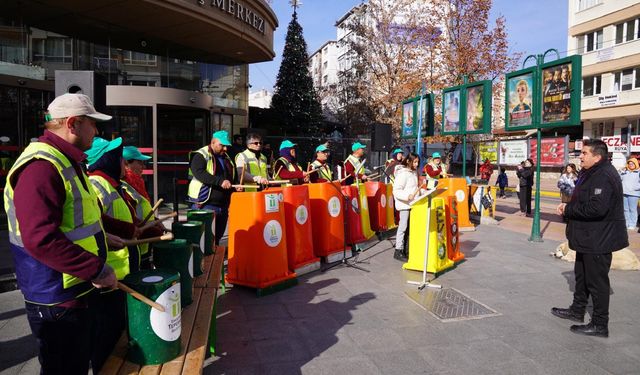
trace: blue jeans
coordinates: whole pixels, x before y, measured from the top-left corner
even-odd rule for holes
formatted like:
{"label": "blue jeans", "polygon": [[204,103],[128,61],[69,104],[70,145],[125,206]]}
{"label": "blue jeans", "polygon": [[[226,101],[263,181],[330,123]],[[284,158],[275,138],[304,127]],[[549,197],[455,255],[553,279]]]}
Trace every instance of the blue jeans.
{"label": "blue jeans", "polygon": [[191,209],[206,209],[214,211],[215,214],[214,219],[215,224],[214,227],[215,232],[214,235],[214,239],[215,245],[219,245],[220,240],[223,236],[225,232],[228,220],[228,207],[222,207],[211,205],[204,205],[199,208],[197,204],[193,204]]}
{"label": "blue jeans", "polygon": [[626,223],[627,228],[636,228],[637,224],[638,214],[638,201],[640,197],[624,195],[624,211]]}

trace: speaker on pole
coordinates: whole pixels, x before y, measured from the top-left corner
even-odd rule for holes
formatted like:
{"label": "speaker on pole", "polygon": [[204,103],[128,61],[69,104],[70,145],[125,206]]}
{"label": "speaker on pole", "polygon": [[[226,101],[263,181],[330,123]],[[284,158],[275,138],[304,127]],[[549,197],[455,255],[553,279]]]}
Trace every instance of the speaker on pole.
{"label": "speaker on pole", "polygon": [[392,138],[392,127],[390,124],[376,123],[372,123],[371,126],[371,133],[372,151],[380,151],[389,152],[391,151],[393,139]]}

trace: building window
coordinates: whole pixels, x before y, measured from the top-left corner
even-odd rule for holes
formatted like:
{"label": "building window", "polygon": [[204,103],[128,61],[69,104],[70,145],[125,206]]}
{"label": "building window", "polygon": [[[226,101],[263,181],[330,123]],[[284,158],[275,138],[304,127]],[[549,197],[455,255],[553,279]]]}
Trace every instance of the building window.
{"label": "building window", "polygon": [[326,60],[323,64],[323,68],[326,69],[327,69],[328,65],[328,63]]}
{"label": "building window", "polygon": [[578,0],[578,7],[577,11],[581,11],[589,8],[599,4],[603,1],[601,0]]}
{"label": "building window", "polygon": [[578,36],[577,43],[577,49],[579,53],[584,53],[593,51],[598,50],[603,48],[603,30],[601,29],[594,32]]}
{"label": "building window", "polygon": [[613,121],[609,121],[607,122],[603,122],[596,124],[592,124],[592,138],[595,139],[599,139],[604,136],[613,136],[614,134],[614,123]]}
{"label": "building window", "polygon": [[615,43],[618,44],[625,42],[632,41],[640,38],[640,30],[639,19],[634,19],[616,25],[616,36]]}
{"label": "building window", "polygon": [[626,91],[631,90],[635,88],[640,88],[640,77],[638,77],[640,74],[640,68],[626,69],[620,72],[614,73],[615,77],[614,86],[614,92],[621,91]]}
{"label": "building window", "polygon": [[132,65],[142,65],[155,66],[157,63],[157,56],[148,54],[131,51],[123,51],[124,63]]}
{"label": "building window", "polygon": [[588,76],[583,78],[583,97],[597,95],[601,94],[601,74],[596,76]]}
{"label": "building window", "polygon": [[34,61],[42,61],[51,62],[68,63],[72,63],[72,47],[71,38],[63,38],[49,37],[45,39],[34,39],[33,56]]}
{"label": "building window", "polygon": [[323,80],[323,84],[327,84],[328,82],[328,75],[324,75]]}

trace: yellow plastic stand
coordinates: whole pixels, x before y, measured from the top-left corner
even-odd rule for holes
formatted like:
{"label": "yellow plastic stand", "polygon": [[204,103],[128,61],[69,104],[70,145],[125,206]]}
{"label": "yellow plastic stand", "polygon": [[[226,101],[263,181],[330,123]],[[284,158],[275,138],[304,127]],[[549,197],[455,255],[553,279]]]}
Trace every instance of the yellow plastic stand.
{"label": "yellow plastic stand", "polygon": [[364,236],[367,240],[374,236],[375,232],[371,228],[369,210],[367,196],[365,186],[364,184],[357,184],[359,198],[360,210],[360,217],[362,225],[362,231]]}
{"label": "yellow plastic stand", "polygon": [[[404,269],[420,271],[424,271],[424,258],[425,250],[427,250],[427,272],[437,274],[453,266],[454,262],[448,258],[447,253],[446,198],[440,196],[431,198],[431,207],[429,207],[429,199],[424,199],[415,203],[412,207],[410,214],[409,243],[409,257],[408,262],[403,265]],[[427,233],[426,228],[428,215],[430,215],[428,234],[429,232],[428,250],[426,249],[427,245]]]}
{"label": "yellow plastic stand", "polygon": [[393,196],[393,184],[386,184],[386,195],[387,203],[386,207],[387,211],[387,226],[388,230],[392,229],[397,227],[395,220],[395,211],[394,204],[395,204]]}

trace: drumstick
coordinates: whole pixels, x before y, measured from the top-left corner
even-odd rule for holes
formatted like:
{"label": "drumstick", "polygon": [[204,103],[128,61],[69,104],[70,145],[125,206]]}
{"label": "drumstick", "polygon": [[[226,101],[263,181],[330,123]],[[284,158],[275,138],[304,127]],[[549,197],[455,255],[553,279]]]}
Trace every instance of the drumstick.
{"label": "drumstick", "polygon": [[162,202],[163,202],[163,198],[160,198],[152,208],[151,210],[144,219],[141,223],[140,225],[144,225],[150,218],[153,214],[159,207]]}
{"label": "drumstick", "polygon": [[290,180],[272,180],[267,182],[270,184],[285,184],[290,183]]}
{"label": "drumstick", "polygon": [[165,215],[158,217],[158,219],[152,221],[140,227],[139,226],[140,231],[144,231],[149,228],[152,227],[158,223],[160,223],[167,219],[177,216],[177,212],[172,212],[171,214]]}
{"label": "drumstick", "polygon": [[231,186],[234,188],[257,188],[258,186],[258,185],[240,184],[235,184]]}
{"label": "drumstick", "polygon": [[133,289],[118,281],[117,284],[117,288],[129,294],[133,297],[153,308],[165,313],[165,308],[161,305],[156,302],[151,300]]}
{"label": "drumstick", "polygon": [[125,246],[139,245],[140,244],[156,242],[169,240],[173,240],[174,239],[174,235],[172,233],[168,233],[161,236],[142,239],[128,240],[124,240],[122,241]]}

